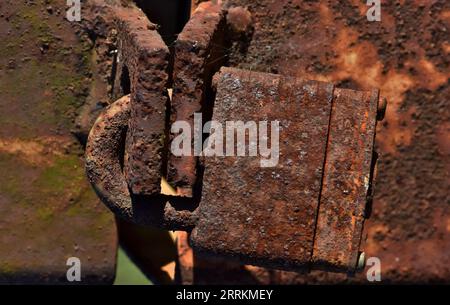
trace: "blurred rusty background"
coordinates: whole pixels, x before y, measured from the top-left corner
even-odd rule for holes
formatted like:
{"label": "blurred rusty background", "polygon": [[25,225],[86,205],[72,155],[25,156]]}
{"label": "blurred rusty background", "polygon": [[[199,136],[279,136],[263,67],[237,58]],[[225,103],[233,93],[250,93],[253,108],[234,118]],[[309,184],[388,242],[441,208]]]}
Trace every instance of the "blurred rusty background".
{"label": "blurred rusty background", "polygon": [[[377,129],[377,151],[380,156],[372,215],[366,224],[366,257],[377,256],[382,261],[382,280],[386,283],[450,282],[450,175],[450,118],[449,55],[450,5],[449,1],[381,1],[381,22],[368,22],[366,18],[367,7],[364,1],[322,1],[268,0],[264,1],[228,0],[225,4],[245,6],[253,13],[255,32],[246,53],[235,52],[230,57],[230,65],[250,70],[263,71],[333,82],[339,87],[361,90],[380,87],[381,94],[389,100],[385,119]],[[316,282],[323,283],[353,281],[362,283],[366,282],[364,273],[353,279],[331,273],[315,272],[309,275],[289,276],[292,283]]]}

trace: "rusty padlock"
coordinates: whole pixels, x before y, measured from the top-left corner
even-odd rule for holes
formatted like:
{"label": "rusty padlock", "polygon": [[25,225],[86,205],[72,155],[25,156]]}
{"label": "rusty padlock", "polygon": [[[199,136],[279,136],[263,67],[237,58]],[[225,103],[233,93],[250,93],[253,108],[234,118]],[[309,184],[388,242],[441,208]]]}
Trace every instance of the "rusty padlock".
{"label": "rusty padlock", "polygon": [[[86,150],[86,164],[88,177],[102,200],[116,215],[135,223],[191,232],[191,243],[196,251],[237,259],[242,262],[268,267],[300,271],[314,269],[354,273],[358,265],[363,225],[371,195],[376,158],[373,148],[377,118],[385,106],[377,91],[357,91],[335,88],[332,84],[272,74],[222,67],[214,77],[215,93],[211,88],[213,76],[221,62],[223,47],[215,48],[217,44],[224,41],[230,11],[211,3],[204,3],[193,15],[176,42],[173,77],[172,122],[183,119],[193,126],[193,115],[199,111],[221,125],[229,121],[279,121],[279,158],[273,167],[261,167],[259,156],[216,156],[203,158],[171,156],[168,151],[168,118],[166,114],[168,75],[168,50],[149,21],[135,8],[116,8],[119,33],[119,54],[123,64],[118,70],[129,70],[132,85],[131,94],[114,103],[98,118],[91,131]],[[179,196],[160,195],[159,183],[168,162],[168,175],[180,189]],[[195,187],[202,191],[196,196]]]}

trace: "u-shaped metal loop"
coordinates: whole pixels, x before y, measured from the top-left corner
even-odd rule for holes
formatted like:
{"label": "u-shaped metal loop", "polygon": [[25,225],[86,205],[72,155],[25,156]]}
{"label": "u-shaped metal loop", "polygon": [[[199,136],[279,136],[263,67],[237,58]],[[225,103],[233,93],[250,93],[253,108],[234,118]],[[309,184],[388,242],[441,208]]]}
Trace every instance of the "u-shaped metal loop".
{"label": "u-shaped metal loop", "polygon": [[196,220],[195,205],[184,203],[186,199],[157,194],[150,196],[136,196],[130,193],[123,171],[123,155],[128,123],[130,115],[130,97],[128,95],[121,98],[106,108],[104,112],[98,117],[89,134],[85,155],[87,176],[97,194],[107,207],[116,215],[127,221],[142,225],[153,226],[173,230],[190,230],[195,226]]}

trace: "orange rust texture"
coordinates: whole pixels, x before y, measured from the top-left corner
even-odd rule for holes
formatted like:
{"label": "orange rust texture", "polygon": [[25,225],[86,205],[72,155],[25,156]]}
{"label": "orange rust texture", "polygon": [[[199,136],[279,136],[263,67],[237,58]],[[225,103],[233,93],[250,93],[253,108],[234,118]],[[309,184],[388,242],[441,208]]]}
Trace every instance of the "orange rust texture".
{"label": "orange rust texture", "polygon": [[357,265],[362,230],[366,214],[366,205],[371,192],[373,152],[378,101],[379,95],[378,90],[366,91],[355,91],[347,89],[336,89],[335,91],[328,138],[327,153],[325,162],[320,204],[314,242],[313,261],[328,270],[343,268],[353,271]]}
{"label": "orange rust texture", "polygon": [[[382,281],[387,282],[450,282],[450,216],[449,177],[450,157],[448,132],[450,116],[448,102],[450,94],[448,84],[450,47],[448,41],[450,17],[450,3],[446,0],[405,2],[382,1],[381,22],[367,22],[366,14],[368,7],[362,1],[323,1],[315,2],[294,0],[290,1],[270,0],[256,2],[248,0],[227,0],[227,4],[247,6],[252,13],[255,29],[252,41],[246,54],[233,54],[229,59],[231,64],[246,69],[270,72],[333,82],[339,87],[354,89],[380,88],[381,95],[385,96],[389,102],[385,119],[377,128],[377,151],[379,155],[378,172],[371,218],[366,224],[366,257],[377,256],[382,261]],[[292,283],[330,283],[354,281],[366,283],[365,272],[350,280],[341,275],[317,271],[307,276],[278,271],[275,282]],[[233,282],[240,282],[237,276]]]}
{"label": "orange rust texture", "polygon": [[[193,131],[194,125],[194,113],[201,113],[206,122],[213,106],[212,95],[210,91],[212,75],[216,72],[224,62],[223,49],[223,35],[225,23],[225,14],[220,5],[215,5],[210,2],[200,3],[197,9],[176,40],[174,48],[173,87],[173,93],[171,107],[171,122],[180,121],[188,121]],[[176,156],[170,153],[168,161],[168,182],[176,189],[178,194],[188,197],[193,197],[193,190],[197,177],[198,156]],[[171,134],[171,139],[175,138],[179,134]],[[193,144],[193,135],[190,140]]]}
{"label": "orange rust texture", "polygon": [[144,13],[132,5],[131,7],[115,8],[116,25],[118,34],[118,76],[122,75],[124,70],[128,70],[131,86],[131,117],[128,125],[129,131],[127,137],[126,149],[127,153],[125,165],[128,183],[133,193],[145,195],[159,194],[165,141],[166,107],[168,103],[167,86],[169,79],[168,73],[169,57],[169,50],[156,30],[156,26],[149,21]]}
{"label": "orange rust texture", "polygon": [[193,14],[200,4],[204,2],[212,2],[214,4],[220,4],[221,0],[215,0],[211,1],[205,0],[191,0],[191,14]]}
{"label": "orange rust texture", "polygon": [[[309,264],[312,249],[323,169],[334,88],[332,84],[314,81],[303,81],[295,78],[223,67],[217,77],[217,90],[213,120],[224,125],[226,121],[279,122],[280,135],[279,142],[279,160],[269,167],[261,167],[260,156],[248,156],[244,158],[236,156],[219,157],[213,156],[206,159],[203,185],[202,200],[199,207],[199,219],[192,233],[191,241],[195,249],[228,257],[237,258],[248,263],[288,270],[304,270]],[[273,135],[274,126],[266,129]]]}

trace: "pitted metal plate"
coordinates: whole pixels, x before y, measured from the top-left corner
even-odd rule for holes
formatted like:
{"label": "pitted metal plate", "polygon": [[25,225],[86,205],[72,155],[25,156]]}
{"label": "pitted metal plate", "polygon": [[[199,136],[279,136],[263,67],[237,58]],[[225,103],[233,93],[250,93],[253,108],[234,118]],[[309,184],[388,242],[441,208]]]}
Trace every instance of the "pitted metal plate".
{"label": "pitted metal plate", "polygon": [[[194,123],[194,113],[203,113],[205,119],[210,115],[213,105],[213,96],[210,88],[213,74],[218,71],[226,59],[224,43],[225,25],[225,11],[218,5],[211,2],[206,2],[200,4],[191,18],[177,38],[175,45],[174,69],[173,73],[174,83],[171,114],[171,121],[188,121],[193,131]],[[168,160],[168,180],[171,185],[176,188],[179,195],[192,197],[192,190],[196,182],[198,156],[177,156],[170,154]],[[179,134],[173,134],[174,138]]]}
{"label": "pitted metal plate", "polygon": [[378,91],[357,91],[342,89],[336,89],[331,118],[330,128],[324,174],[314,248],[313,259],[316,265],[322,265],[329,270],[337,269],[353,271],[356,267],[365,211],[372,175],[372,165],[378,98]]}
{"label": "pitted metal plate", "polygon": [[[192,234],[194,248],[218,254],[237,257],[245,262],[285,269],[301,269],[310,261],[313,243],[316,215],[320,190],[333,92],[333,85],[315,81],[304,81],[293,78],[285,78],[278,75],[246,71],[230,68],[222,68],[217,81],[217,93],[213,119],[225,126],[225,121],[268,122],[269,144],[274,134],[270,124],[274,121],[279,121],[279,161],[274,167],[261,167],[261,156],[229,157],[206,157],[202,199],[199,209],[199,221]],[[266,134],[259,128],[258,133]]]}
{"label": "pitted metal plate", "polygon": [[168,103],[167,86],[169,79],[168,71],[170,53],[168,48],[156,30],[157,27],[148,20],[143,12],[134,6],[128,7],[114,7],[115,21],[118,33],[118,68],[117,75],[121,78],[126,78],[129,73],[131,97],[130,106],[131,106],[126,149],[125,171],[128,184],[134,194],[147,195],[158,194],[160,190],[160,184],[164,154],[166,117],[166,107]]}

